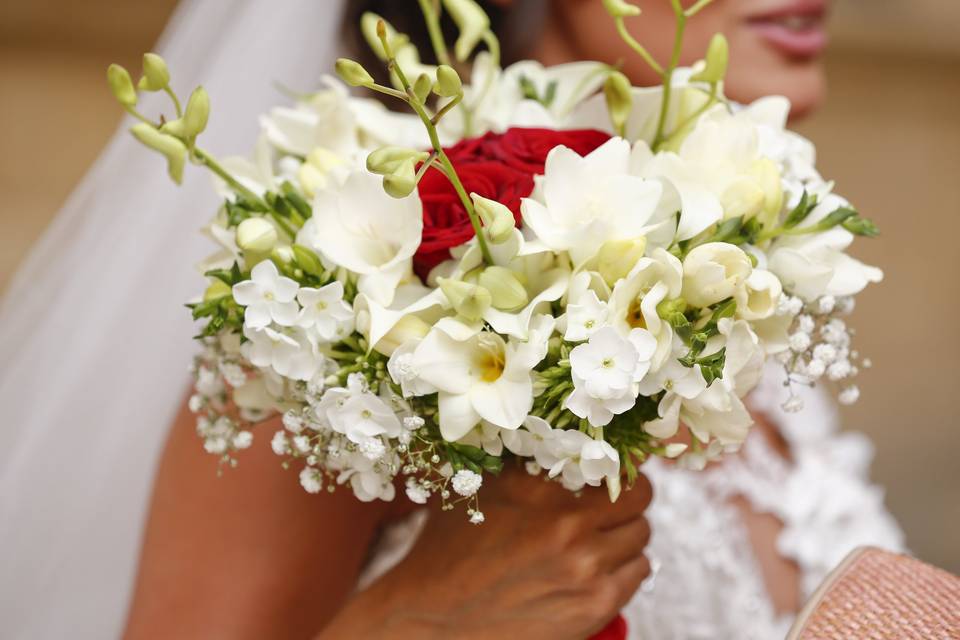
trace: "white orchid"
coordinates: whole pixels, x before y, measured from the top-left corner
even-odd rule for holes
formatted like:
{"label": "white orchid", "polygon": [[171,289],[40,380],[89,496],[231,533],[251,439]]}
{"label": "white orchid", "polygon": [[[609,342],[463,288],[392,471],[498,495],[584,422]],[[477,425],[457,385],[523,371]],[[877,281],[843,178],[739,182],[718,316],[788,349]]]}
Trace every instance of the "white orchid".
{"label": "white orchid", "polygon": [[305,224],[298,235],[298,242],[320,251],[327,259],[359,275],[358,290],[383,305],[390,305],[399,282],[411,271],[411,258],[419,245],[423,226],[421,204],[416,192],[407,197],[398,199],[389,196],[382,190],[380,177],[365,171],[354,171],[340,188],[319,192],[314,200],[313,215]]}
{"label": "white orchid", "polygon": [[508,344],[499,334],[485,331],[460,340],[436,326],[414,351],[413,364],[422,380],[438,389],[439,427],[445,440],[458,441],[483,419],[503,429],[517,429],[523,422],[533,405],[532,369],[546,356],[547,340],[553,328],[553,318],[542,316],[535,322],[537,330],[531,332],[529,342],[511,340]]}
{"label": "white orchid", "polygon": [[633,407],[638,393],[637,384],[649,370],[651,359],[656,349],[656,339],[645,329],[633,329],[625,339],[611,326],[599,330],[592,335],[587,343],[574,347],[569,356],[574,389],[565,402],[565,407],[579,417],[587,419],[594,426],[603,426],[609,423],[615,415],[623,413]]}
{"label": "white orchid", "polygon": [[297,324],[302,327],[315,330],[319,338],[325,342],[329,342],[343,335],[347,335],[353,331],[353,313],[349,304],[343,299],[344,291],[343,285],[337,280],[318,289],[307,287],[301,288],[297,294],[297,300],[303,306],[297,319]]}
{"label": "white orchid", "polygon": [[273,322],[282,326],[291,326],[296,323],[299,307],[295,300],[299,286],[297,282],[280,274],[275,264],[269,260],[264,260],[256,265],[251,272],[251,279],[235,284],[232,289],[234,299],[239,305],[244,306],[244,325],[252,329],[263,329]]}
{"label": "white orchid", "polygon": [[524,199],[521,206],[524,223],[546,247],[556,251],[568,251],[575,265],[581,264],[596,254],[605,241],[631,239],[644,234],[660,199],[662,189],[659,182],[629,175],[630,147],[624,139],[613,138],[584,157],[563,146],[555,147],[547,156],[542,184],[543,202],[530,198]]}

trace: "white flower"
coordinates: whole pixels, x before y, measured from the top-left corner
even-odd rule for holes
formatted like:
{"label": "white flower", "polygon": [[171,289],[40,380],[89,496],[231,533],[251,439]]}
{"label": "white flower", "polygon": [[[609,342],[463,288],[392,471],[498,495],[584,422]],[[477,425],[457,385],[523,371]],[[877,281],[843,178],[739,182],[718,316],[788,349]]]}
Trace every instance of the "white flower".
{"label": "white flower", "polygon": [[812,342],[810,334],[802,331],[797,331],[789,336],[789,348],[796,353],[801,353],[806,351],[810,346]]}
{"label": "white flower", "polygon": [[858,386],[853,385],[846,388],[839,394],[838,399],[839,402],[844,405],[852,405],[858,401],[860,393]]}
{"label": "white flower", "polygon": [[777,277],[769,271],[762,269],[754,269],[744,282],[743,286],[736,290],[734,294],[737,304],[736,314],[740,317],[747,320],[762,320],[770,317],[776,313],[782,296],[782,285]]}
{"label": "white flower", "polygon": [[[644,426],[644,430],[658,438],[671,438],[679,428],[679,420],[674,420],[671,415],[671,408],[684,400],[693,400],[705,390],[707,385],[699,365],[687,368],[677,360],[679,349],[658,370],[650,372],[640,383],[639,392],[646,396],[651,396],[662,391],[666,391],[659,405],[660,419],[647,422]],[[683,347],[681,342],[678,346]]]}
{"label": "white flower", "polygon": [[394,382],[400,385],[402,394],[405,398],[430,394],[436,392],[436,388],[420,378],[414,363],[414,353],[421,340],[408,340],[399,346],[391,355],[387,364],[387,370]]}
{"label": "white flower", "polygon": [[853,368],[848,360],[844,359],[831,363],[827,370],[827,375],[830,380],[835,382],[850,376],[853,372]]}
{"label": "white flower", "polygon": [[673,342],[673,329],[669,323],[660,318],[657,308],[661,302],[679,297],[681,293],[683,271],[679,259],[659,247],[648,257],[641,259],[627,277],[616,283],[609,299],[610,322],[623,335],[628,335],[633,328],[644,328],[657,339],[657,348],[652,365],[656,370],[670,354]]}
{"label": "white flower", "polygon": [[579,265],[596,254],[605,241],[631,239],[643,235],[660,199],[662,188],[658,181],[646,180],[629,174],[630,144],[619,138],[613,138],[583,158],[567,147],[559,146],[551,150],[546,158],[545,175],[542,183],[543,203],[527,197],[522,203],[522,212],[525,224],[548,247],[556,251],[568,251],[575,265]]}
{"label": "white flower", "polygon": [[240,431],[232,438],[232,446],[236,449],[241,450],[249,448],[252,444],[253,440],[253,434],[249,431]]}
{"label": "white flower", "polygon": [[[869,283],[882,281],[883,273],[879,269],[865,265],[844,253],[853,240],[854,235],[842,227],[835,227],[822,233],[781,236],[773,242],[767,252],[769,260],[768,268],[781,280],[785,289],[809,302],[826,295],[835,296],[851,296],[863,290]],[[844,199],[832,194],[825,197],[803,222],[804,226],[814,225],[839,208],[849,206]]]}
{"label": "white flower", "polygon": [[687,302],[695,307],[704,308],[734,296],[751,274],[752,266],[750,260],[743,250],[732,244],[720,242],[713,242],[697,246],[687,255],[683,262],[683,283],[682,296]]}
{"label": "white flower", "polygon": [[386,447],[380,438],[368,438],[359,442],[358,451],[368,459],[374,461],[381,459],[386,451]]}
{"label": "white flower", "polygon": [[355,496],[362,502],[370,502],[374,500],[392,501],[395,495],[395,488],[392,477],[385,472],[387,467],[380,461],[373,462],[358,452],[342,452],[336,459],[331,461],[331,467],[341,470],[337,478],[338,485],[349,482]]}
{"label": "white flower", "polygon": [[344,291],[342,282],[335,281],[318,289],[306,287],[300,289],[297,293],[297,299],[302,306],[301,310],[297,319],[297,324],[302,327],[314,329],[318,337],[324,342],[330,342],[341,336],[351,333],[353,329],[353,314],[349,304],[343,299]]}
{"label": "white flower", "polygon": [[297,380],[310,380],[320,368],[322,360],[316,352],[308,337],[301,328],[287,327],[278,330],[268,327],[257,330],[245,327],[244,334],[248,339],[242,349],[244,356],[253,364],[259,367],[271,367],[278,375]]}
{"label": "white flower", "polygon": [[300,471],[299,478],[300,484],[306,492],[313,494],[318,493],[322,488],[322,472],[318,469],[309,466]]}
{"label": "white flower", "polygon": [[549,477],[553,478],[559,475],[565,488],[574,491],[582,489],[584,485],[599,486],[602,480],[616,478],[619,473],[619,456],[610,444],[603,440],[596,440],[577,430],[556,430],[555,437],[550,440],[550,447],[545,449],[537,459],[538,464],[548,470]]}
{"label": "white flower", "polygon": [[579,417],[587,418],[593,426],[603,426],[609,423],[614,415],[623,413],[633,406],[638,393],[636,384],[649,370],[651,359],[656,349],[656,339],[644,329],[633,329],[625,339],[611,326],[596,331],[587,342],[576,347],[569,353],[574,390],[565,402],[565,407]]}
{"label": "white flower", "polygon": [[250,280],[239,282],[233,286],[233,295],[236,302],[245,307],[244,318],[245,326],[254,329],[261,329],[268,326],[272,321],[282,326],[291,326],[295,323],[299,307],[294,300],[299,286],[296,281],[280,275],[276,266],[271,260],[264,260],[252,268]]}
{"label": "white flower", "polygon": [[483,512],[479,511],[475,511],[470,515],[470,520],[471,524],[475,524],[478,525],[484,523],[485,519]]}
{"label": "white flower", "polygon": [[461,496],[468,497],[473,495],[479,490],[482,485],[482,476],[468,469],[461,469],[455,473],[451,480],[451,485],[454,491]]}
{"label": "white flower", "polygon": [[280,430],[275,433],[271,441],[271,447],[274,453],[279,456],[290,454],[290,446],[289,441],[284,431]]}
{"label": "white flower", "polygon": [[349,440],[357,444],[361,444],[377,436],[397,437],[402,429],[400,421],[392,409],[377,396],[365,389],[355,379],[350,381],[347,388],[340,387],[328,389],[316,408],[317,416],[336,432],[346,435]]}
{"label": "white flower", "polygon": [[412,477],[408,477],[405,491],[408,499],[415,504],[426,504],[430,496],[430,492],[426,489]]}
{"label": "white flower", "polygon": [[576,303],[569,303],[566,310],[566,330],[564,336],[565,340],[571,342],[578,342],[586,340],[596,331],[607,324],[609,310],[606,304],[600,301],[596,293],[592,290],[588,290],[579,297]]}
{"label": "white flower", "polygon": [[415,349],[413,363],[421,379],[438,390],[439,426],[444,439],[453,442],[463,437],[482,419],[504,429],[516,429],[521,425],[532,407],[533,399],[532,369],[546,356],[547,340],[553,328],[553,317],[537,316],[528,342],[512,340],[507,344],[499,334],[484,331],[459,341],[436,326]]}
{"label": "white flower", "polygon": [[334,263],[360,275],[358,286],[360,291],[382,305],[388,305],[392,302],[397,285],[410,271],[410,260],[419,245],[423,226],[421,203],[416,191],[404,198],[392,198],[383,191],[380,177],[365,171],[354,171],[340,188],[320,191],[314,199],[313,214],[298,234],[298,242],[317,250]]}

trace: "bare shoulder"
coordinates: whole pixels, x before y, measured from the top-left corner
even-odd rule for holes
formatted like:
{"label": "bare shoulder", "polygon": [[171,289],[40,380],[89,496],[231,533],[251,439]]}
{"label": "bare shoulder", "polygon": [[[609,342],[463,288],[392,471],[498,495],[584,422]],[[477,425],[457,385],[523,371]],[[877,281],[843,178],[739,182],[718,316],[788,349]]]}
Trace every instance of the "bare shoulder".
{"label": "bare shoulder", "polygon": [[306,637],[318,631],[348,599],[378,527],[390,516],[389,504],[358,502],[349,490],[339,490],[332,494],[310,495],[299,488],[295,470],[284,470],[266,442],[274,429],[269,423],[259,427],[257,442],[241,456],[239,466],[217,475],[217,459],[204,452],[195,435],[193,416],[184,407],[172,428],[156,476],[153,496],[145,531],[140,566],[126,633],[127,638],[182,637]]}

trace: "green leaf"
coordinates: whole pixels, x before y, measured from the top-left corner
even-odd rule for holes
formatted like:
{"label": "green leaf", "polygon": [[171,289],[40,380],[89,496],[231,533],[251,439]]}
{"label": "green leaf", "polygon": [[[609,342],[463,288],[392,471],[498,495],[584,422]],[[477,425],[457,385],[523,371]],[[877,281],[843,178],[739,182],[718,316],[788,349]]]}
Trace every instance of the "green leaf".
{"label": "green leaf", "polygon": [[743,224],[743,216],[738,216],[733,218],[726,220],[719,224],[716,230],[709,240],[711,242],[726,242],[740,235],[740,231]]}
{"label": "green leaf", "polygon": [[823,231],[831,229],[836,226],[842,224],[849,219],[858,216],[857,211],[849,207],[840,207],[818,222],[815,226],[817,230]]}
{"label": "green leaf", "polygon": [[846,230],[859,236],[870,237],[875,237],[880,234],[880,230],[878,226],[869,219],[856,216],[844,220],[842,224]]}
{"label": "green leaf", "polygon": [[817,203],[817,197],[811,195],[804,191],[797,205],[788,215],[783,224],[783,228],[787,229],[794,228],[806,219],[815,207]]}
{"label": "green leaf", "polygon": [[281,186],[282,193],[291,206],[305,219],[312,217],[312,207],[293,186],[289,181],[285,181]]}

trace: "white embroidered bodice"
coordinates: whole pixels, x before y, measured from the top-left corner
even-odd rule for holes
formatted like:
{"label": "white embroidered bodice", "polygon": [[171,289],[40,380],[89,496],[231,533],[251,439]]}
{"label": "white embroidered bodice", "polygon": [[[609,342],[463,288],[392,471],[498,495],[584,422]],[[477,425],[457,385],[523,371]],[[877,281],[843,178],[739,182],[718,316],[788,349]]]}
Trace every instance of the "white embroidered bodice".
{"label": "white embroidered bodice", "polygon": [[[870,544],[893,550],[903,549],[903,534],[883,505],[883,490],[869,483],[866,473],[873,449],[864,435],[838,432],[838,418],[832,405],[821,392],[805,393],[805,410],[790,415],[780,410],[783,392],[774,371],[751,396],[751,407],[777,425],[790,447],[792,461],[788,462],[771,449],[760,433],[749,437],[740,456],[730,456],[720,465],[704,471],[689,471],[653,459],[643,466],[654,487],[654,500],[647,514],[653,532],[648,552],[654,572],[623,612],[628,622],[630,640],[779,640],[785,636],[793,616],[775,614],[745,528],[730,499],[739,495],[748,499],[754,511],[775,515],[784,525],[777,542],[779,552],[800,566],[804,599],[839,561],[856,546]],[[363,585],[389,569],[407,553],[424,521],[421,514],[388,530],[367,570]]]}

